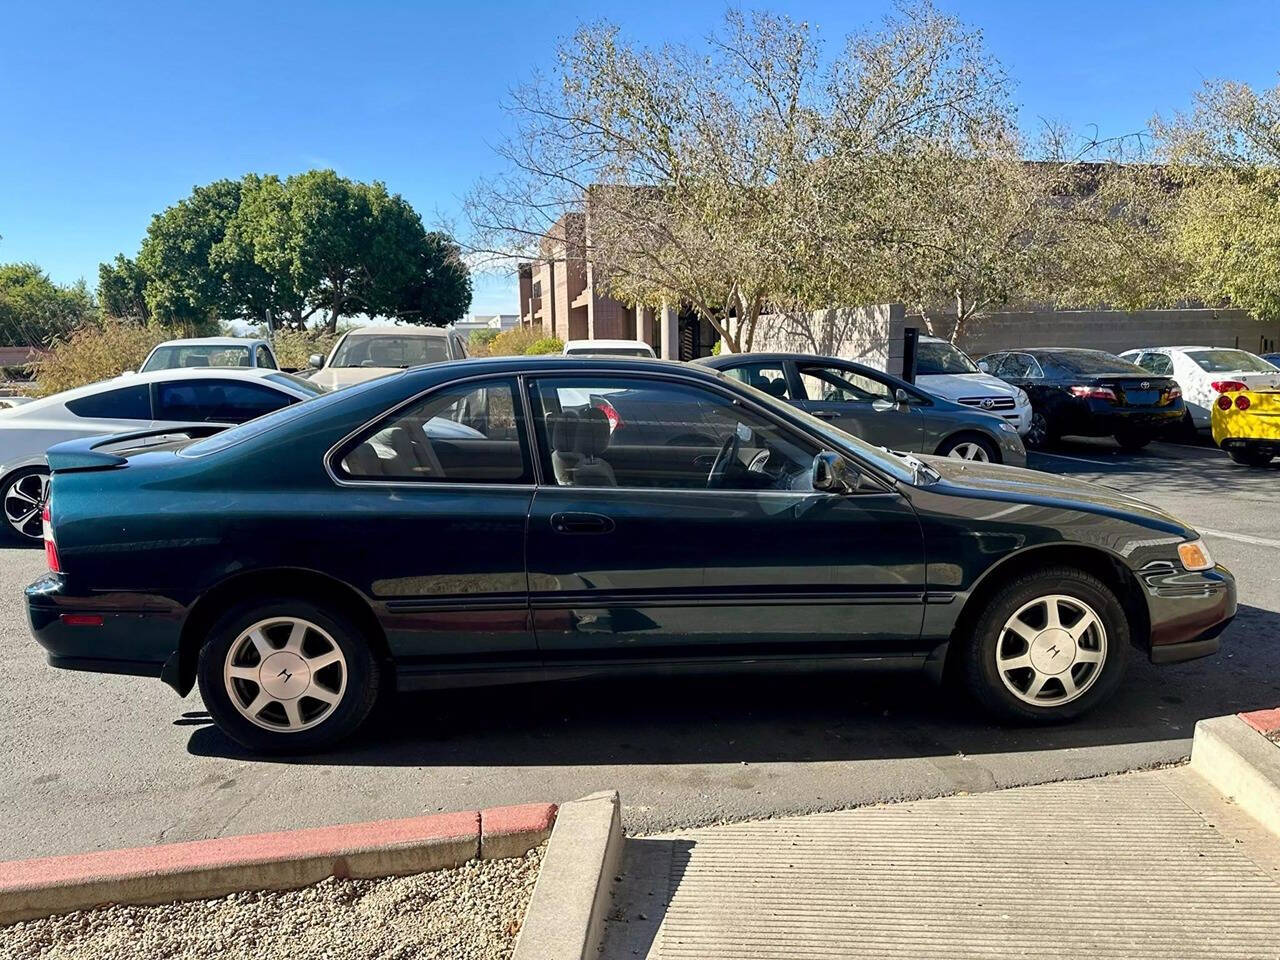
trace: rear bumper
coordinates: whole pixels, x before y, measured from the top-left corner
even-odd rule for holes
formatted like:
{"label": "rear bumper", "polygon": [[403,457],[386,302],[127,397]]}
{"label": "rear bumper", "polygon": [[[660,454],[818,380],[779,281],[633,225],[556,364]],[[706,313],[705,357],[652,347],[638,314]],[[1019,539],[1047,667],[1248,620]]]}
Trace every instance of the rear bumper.
{"label": "rear bumper", "polygon": [[25,593],[29,626],[36,641],[47,653],[49,663],[58,668],[130,675],[159,677],[166,661],[177,651],[184,612],[180,607],[149,597],[115,594],[77,595],[69,589],[65,578],[57,574],[49,574],[27,587]]}
{"label": "rear bumper", "polygon": [[1211,655],[1219,651],[1221,635],[1236,615],[1237,596],[1234,578],[1221,564],[1210,570],[1192,573],[1170,565],[1151,566],[1140,575],[1147,597],[1150,620],[1149,659],[1156,664],[1174,663]]}

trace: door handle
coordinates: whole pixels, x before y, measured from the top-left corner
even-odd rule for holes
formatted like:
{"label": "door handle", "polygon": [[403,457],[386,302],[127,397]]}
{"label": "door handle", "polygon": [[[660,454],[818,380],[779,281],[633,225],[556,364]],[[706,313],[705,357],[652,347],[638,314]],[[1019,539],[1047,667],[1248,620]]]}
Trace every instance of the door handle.
{"label": "door handle", "polygon": [[811,411],[813,416],[824,419],[835,419],[840,418],[841,414],[839,412],[831,411]]}
{"label": "door handle", "polygon": [[553,531],[564,534],[600,534],[612,532],[615,527],[614,521],[606,516],[590,513],[562,513],[551,514],[550,521]]}

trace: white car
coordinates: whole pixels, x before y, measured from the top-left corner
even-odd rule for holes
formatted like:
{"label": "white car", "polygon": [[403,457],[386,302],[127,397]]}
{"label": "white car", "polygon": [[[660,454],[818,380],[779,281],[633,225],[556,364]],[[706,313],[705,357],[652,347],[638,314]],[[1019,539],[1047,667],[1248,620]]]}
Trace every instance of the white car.
{"label": "white car", "polygon": [[1030,429],[1032,416],[1030,400],[1024,391],[984,371],[966,354],[947,341],[929,336],[920,336],[918,341],[915,384],[937,396],[999,416],[1014,426],[1020,436],[1025,436]]}
{"label": "white car", "polygon": [[593,340],[571,340],[566,342],[563,351],[563,355],[596,356],[610,356],[652,358],[656,356],[652,346],[642,341],[615,339],[597,339]]}
{"label": "white car", "polygon": [[136,374],[124,380],[118,378],[55,394],[0,412],[0,498],[4,513],[4,532],[13,541],[40,542],[42,538],[40,511],[47,492],[49,475],[45,453],[50,446],[72,439],[158,429],[170,425],[201,423],[236,424],[323,393],[323,389],[301,378],[276,370],[227,367],[201,367]]}
{"label": "white car", "polygon": [[1185,407],[1196,430],[1207,432],[1211,431],[1211,409],[1220,393],[1217,384],[1242,383],[1249,389],[1280,389],[1280,369],[1258,356],[1246,351],[1234,348],[1202,346],[1140,347],[1121,354],[1122,359],[1135,363],[1153,374],[1174,377],[1181,388]]}
{"label": "white car", "polygon": [[381,376],[409,367],[466,358],[467,354],[461,338],[453,328],[404,325],[382,325],[355,329],[343,334],[335,344],[327,359],[318,354],[310,356],[309,365],[317,370],[308,379],[332,391]]}
{"label": "white car", "polygon": [[207,337],[165,341],[153,348],[138,371],[144,373],[170,369],[219,367],[279,369],[279,365],[269,341],[261,339],[222,337]]}

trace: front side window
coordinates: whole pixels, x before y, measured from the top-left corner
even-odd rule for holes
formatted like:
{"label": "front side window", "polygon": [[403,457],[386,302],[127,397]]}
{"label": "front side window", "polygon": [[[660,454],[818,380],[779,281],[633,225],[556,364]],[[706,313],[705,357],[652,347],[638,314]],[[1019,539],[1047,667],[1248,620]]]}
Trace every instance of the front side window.
{"label": "front side window", "polygon": [[243,383],[228,379],[224,380],[190,380],[156,384],[156,420],[181,422],[242,423],[296,402],[296,398],[274,389],[251,383]]}
{"label": "front side window", "polygon": [[868,403],[879,400],[894,401],[895,391],[889,384],[853,371],[838,367],[813,364],[798,367],[809,400],[829,402],[855,402]]}
{"label": "front side window", "polygon": [[268,369],[277,369],[277,366],[269,350],[263,345],[259,345],[256,350],[256,366]]}
{"label": "front side window", "polygon": [[545,477],[558,486],[744,490],[812,490],[810,475],[816,445],[735,401],[699,387],[657,379],[602,376],[538,380],[535,389],[537,423]]}
{"label": "front side window", "polygon": [[532,472],[513,381],[503,380],[443,387],[422,400],[376,424],[337,453],[339,473],[349,479],[406,482],[513,484],[532,483]]}
{"label": "front side window", "polygon": [[723,371],[726,377],[746,384],[780,399],[792,399],[788,388],[786,373],[781,365],[774,363],[756,363],[732,367]]}
{"label": "front side window", "polygon": [[65,406],[72,415],[84,418],[122,420],[139,420],[150,421],[152,417],[149,393],[147,385],[137,385],[95,394],[68,401]]}
{"label": "front side window", "polygon": [[379,334],[348,334],[337,348],[330,366],[347,367],[401,368],[450,360],[445,337],[413,335]]}

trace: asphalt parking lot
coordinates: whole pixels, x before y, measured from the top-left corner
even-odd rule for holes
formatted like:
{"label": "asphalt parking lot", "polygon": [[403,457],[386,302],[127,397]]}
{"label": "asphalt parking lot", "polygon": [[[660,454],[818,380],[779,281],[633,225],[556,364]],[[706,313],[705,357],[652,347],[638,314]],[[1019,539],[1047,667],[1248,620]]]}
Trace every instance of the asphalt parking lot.
{"label": "asphalt parking lot", "polygon": [[1073,443],[1031,458],[1033,466],[1108,483],[1173,511],[1202,530],[1216,558],[1235,571],[1242,608],[1217,657],[1157,668],[1134,656],[1123,687],[1111,702],[1074,725],[1034,730],[993,727],[921,679],[838,676],[556,684],[401,696],[384,705],[371,725],[341,751],[294,761],[251,758],[212,727],[196,694],[183,702],[158,681],[52,670],[27,633],[20,589],[45,568],[41,551],[0,549],[0,807],[6,811],[0,858],[15,858],[578,796],[607,787],[621,790],[628,830],[642,832],[1154,767],[1187,757],[1194,724],[1199,718],[1280,704],[1280,466],[1255,470],[1234,465],[1216,449],[1157,444],[1133,455],[1101,441]]}

